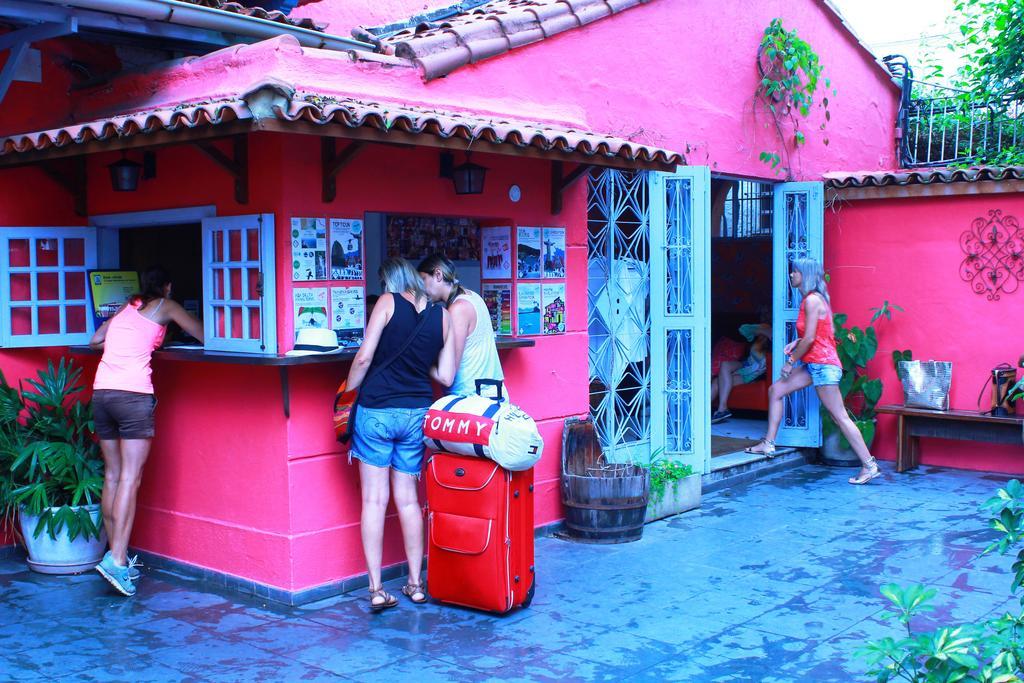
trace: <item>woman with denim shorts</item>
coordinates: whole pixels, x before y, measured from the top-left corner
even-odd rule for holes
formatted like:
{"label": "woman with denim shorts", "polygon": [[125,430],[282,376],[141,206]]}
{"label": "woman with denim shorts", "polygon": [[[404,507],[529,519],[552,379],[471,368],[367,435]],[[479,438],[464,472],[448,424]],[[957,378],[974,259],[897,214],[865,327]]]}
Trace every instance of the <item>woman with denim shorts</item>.
{"label": "woman with denim shorts", "polygon": [[415,270],[405,259],[390,259],[379,270],[383,293],[376,303],[367,324],[365,339],[354,360],[347,379],[347,389],[358,390],[350,456],[358,460],[362,494],[361,535],[368,569],[371,610],[378,611],[396,606],[398,599],[384,591],[380,580],[385,515],[389,497],[393,497],[399,517],[409,569],[408,581],[401,591],[418,605],[427,601],[426,590],[420,580],[423,551],[423,520],[417,488],[424,452],[422,424],[433,398],[431,372],[443,383],[452,384],[455,368],[450,317],[445,309],[431,303]]}
{"label": "woman with denim shorts", "polygon": [[783,414],[783,401],[786,396],[810,385],[814,386],[822,405],[826,408],[860,460],[862,467],[857,476],[849,479],[849,483],[858,485],[865,484],[880,475],[880,469],[871,455],[861,434],[847,412],[839,387],[843,369],[836,349],[833,320],[826,283],[821,265],[813,259],[798,259],[793,262],[789,276],[791,286],[798,289],[803,296],[797,322],[798,339],[786,345],[787,362],[782,366],[780,379],[771,385],[769,392],[769,423],[766,435],[759,444],[746,450],[750,453],[772,456],[775,451],[775,440]]}
{"label": "woman with denim shorts", "polygon": [[162,344],[168,324],[173,321],[195,338],[203,342],[203,325],[171,298],[171,279],[163,268],[153,267],[142,273],[142,291],[97,330],[90,342],[91,347],[102,351],[93,386],[92,406],[95,432],[99,438],[104,462],[104,482],[101,500],[102,515],[111,548],[95,568],[116,590],[126,596],[135,595],[138,572],[135,568],[136,559],[126,557],[135,515],[138,489],[154,435],[154,414],[156,402],[151,376],[152,352]]}

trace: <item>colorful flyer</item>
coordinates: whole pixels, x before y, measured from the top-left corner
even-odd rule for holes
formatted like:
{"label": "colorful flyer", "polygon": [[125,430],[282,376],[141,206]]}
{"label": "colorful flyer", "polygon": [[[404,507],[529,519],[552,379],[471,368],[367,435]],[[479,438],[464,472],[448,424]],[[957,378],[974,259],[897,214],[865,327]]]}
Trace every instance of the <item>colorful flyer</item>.
{"label": "colorful flyer", "polygon": [[541,265],[540,260],[541,254],[542,228],[518,227],[517,232],[517,277],[521,279],[536,279],[541,277]]}
{"label": "colorful flyer", "polygon": [[542,286],[542,296],[543,316],[542,323],[544,335],[565,333],[566,309],[566,283],[547,283]]}
{"label": "colorful flyer", "polygon": [[97,328],[106,320],[115,314],[128,300],[130,296],[140,291],[139,276],[136,271],[89,271],[88,275],[93,308],[94,323]]}
{"label": "colorful flyer", "polygon": [[327,279],[327,237],[326,220],[321,218],[291,218],[291,243],[292,251],[293,281],[311,281]]}
{"label": "colorful flyer", "polygon": [[359,219],[330,219],[330,280],[364,280],[363,252],[363,221]]}
{"label": "colorful flyer", "polygon": [[339,345],[346,347],[357,346],[362,343],[365,326],[365,296],[363,286],[355,287],[332,287],[330,291],[332,316],[331,324],[338,337]]}
{"label": "colorful flyer", "polygon": [[543,278],[564,278],[566,274],[566,228],[543,228]]}
{"label": "colorful flyer", "polygon": [[517,313],[518,335],[532,335],[541,333],[541,284],[525,284],[519,283],[517,287]]}
{"label": "colorful flyer", "polygon": [[481,228],[481,238],[482,252],[481,257],[482,279],[511,279],[512,275],[511,227],[505,226],[503,227],[487,227]]}
{"label": "colorful flyer", "polygon": [[327,298],[328,290],[324,287],[316,287],[312,288],[293,288],[293,303],[295,326],[295,330],[307,328],[328,328],[328,303]]}
{"label": "colorful flyer", "polygon": [[507,283],[484,283],[482,287],[482,297],[490,313],[493,331],[499,335],[512,335],[512,285]]}

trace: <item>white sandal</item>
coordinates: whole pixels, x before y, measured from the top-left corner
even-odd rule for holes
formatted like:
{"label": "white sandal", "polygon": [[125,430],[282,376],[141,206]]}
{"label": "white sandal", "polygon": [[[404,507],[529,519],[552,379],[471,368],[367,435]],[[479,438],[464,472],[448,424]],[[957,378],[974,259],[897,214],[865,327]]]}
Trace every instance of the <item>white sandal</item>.
{"label": "white sandal", "polygon": [[851,477],[848,482],[853,485],[865,485],[882,474],[874,457],[870,457],[868,467],[863,469],[868,470],[859,474],[855,477]]}
{"label": "white sandal", "polygon": [[[763,438],[754,446],[746,448],[744,452],[748,454],[763,455],[767,458],[770,459],[774,457],[776,451],[775,442],[766,438]],[[763,450],[752,450],[755,448],[762,445],[764,446]]]}

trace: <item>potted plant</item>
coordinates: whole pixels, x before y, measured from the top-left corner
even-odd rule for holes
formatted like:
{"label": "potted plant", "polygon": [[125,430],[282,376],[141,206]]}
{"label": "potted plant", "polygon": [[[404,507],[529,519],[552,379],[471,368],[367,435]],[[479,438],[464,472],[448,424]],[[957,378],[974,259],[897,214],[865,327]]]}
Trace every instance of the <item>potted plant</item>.
{"label": "potted plant", "polygon": [[692,466],[657,457],[657,452],[648,467],[650,479],[649,500],[644,521],[647,523],[694,509],[700,506],[701,498],[701,477],[694,473]]}
{"label": "potted plant", "polygon": [[76,573],[92,568],[102,557],[106,544],[99,504],[103,485],[103,465],[98,446],[92,435],[91,405],[81,400],[80,369],[62,359],[55,367],[51,360],[45,370],[38,371],[38,378],[27,380],[29,388],[21,391],[9,385],[0,372],[0,514],[18,534],[28,553],[29,568],[44,573]]}
{"label": "potted plant", "polygon": [[[839,387],[848,413],[863,437],[866,445],[870,450],[874,440],[877,422],[875,409],[882,395],[883,385],[881,378],[869,378],[866,367],[878,352],[878,336],[874,325],[882,316],[891,321],[893,311],[903,311],[901,307],[889,303],[886,299],[880,307],[872,308],[873,313],[869,324],[863,329],[856,326],[846,327],[848,316],[844,314],[834,314],[834,323],[837,351],[843,367],[843,371]],[[861,466],[859,460],[827,411],[821,410],[823,430],[822,460],[827,464],[838,466]]]}

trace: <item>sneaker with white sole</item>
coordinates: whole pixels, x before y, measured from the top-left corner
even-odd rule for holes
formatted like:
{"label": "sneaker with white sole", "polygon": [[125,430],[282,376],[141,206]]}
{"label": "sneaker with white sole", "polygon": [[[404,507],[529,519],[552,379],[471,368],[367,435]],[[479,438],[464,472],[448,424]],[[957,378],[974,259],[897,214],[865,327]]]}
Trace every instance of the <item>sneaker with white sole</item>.
{"label": "sneaker with white sole", "polygon": [[732,416],[731,412],[727,411],[717,411],[712,414],[711,419],[711,423],[715,424],[723,422],[731,418]]}
{"label": "sneaker with white sole", "polygon": [[134,595],[136,591],[135,587],[130,575],[130,571],[128,566],[117,565],[114,560],[111,553],[108,551],[100,562],[95,568],[117,591],[126,596],[130,597]]}

